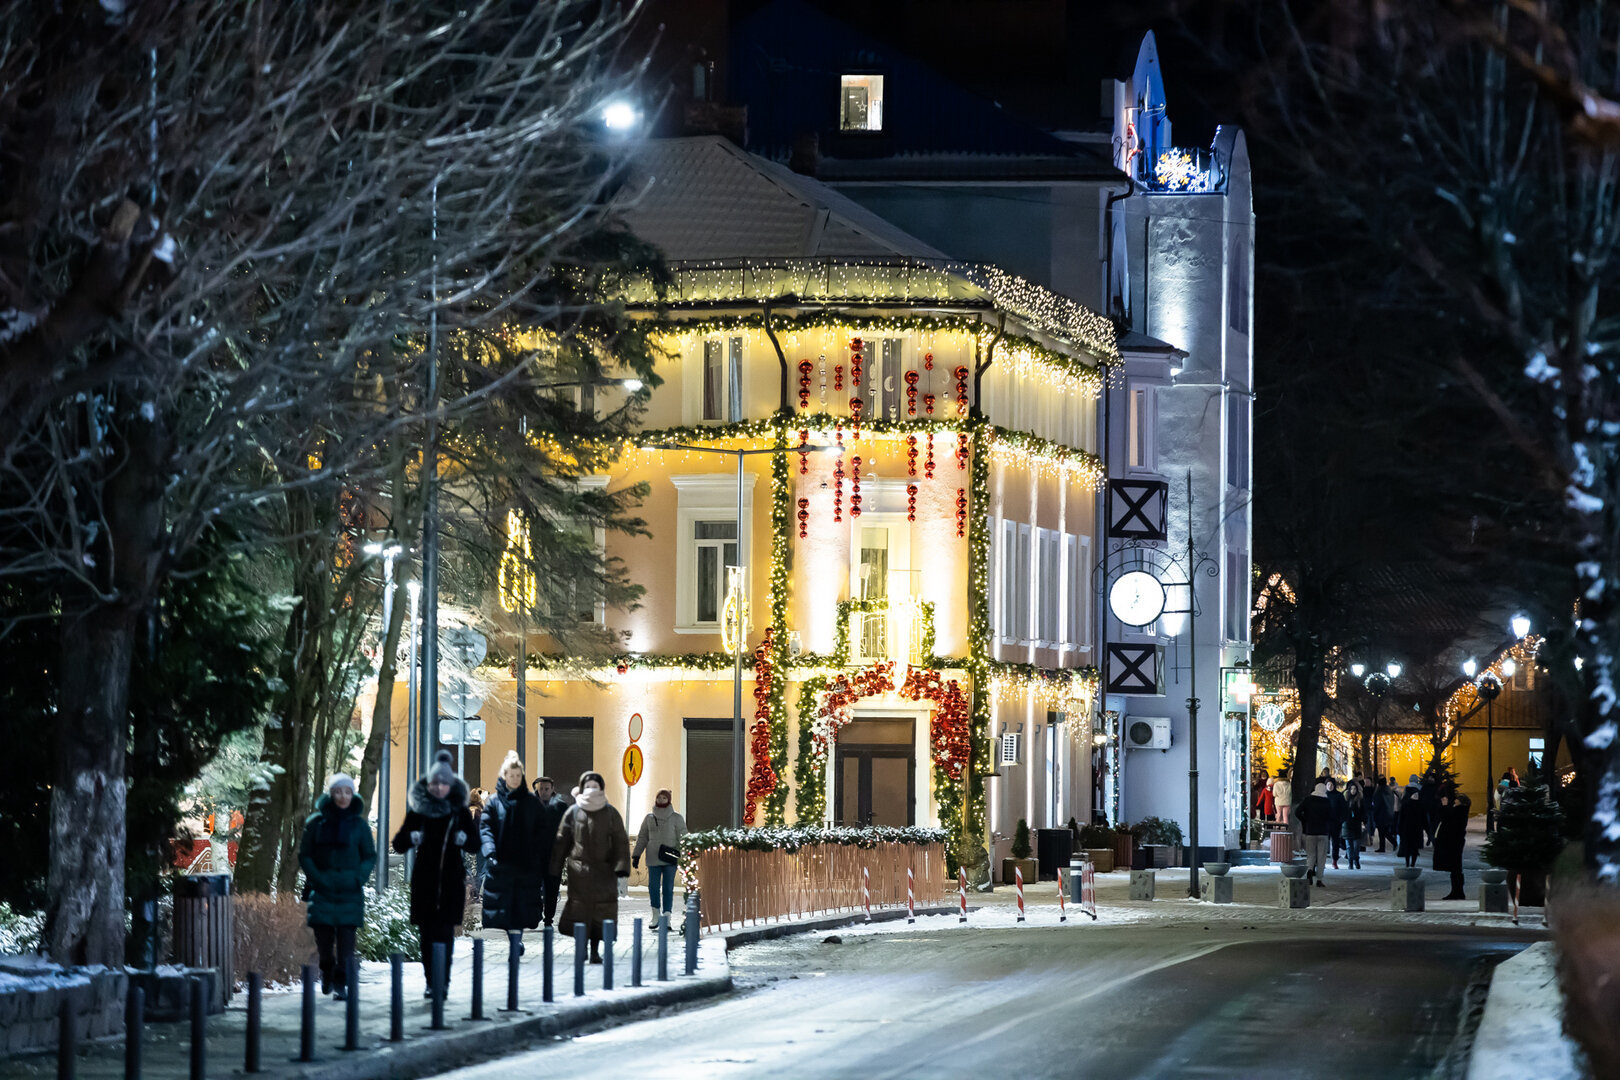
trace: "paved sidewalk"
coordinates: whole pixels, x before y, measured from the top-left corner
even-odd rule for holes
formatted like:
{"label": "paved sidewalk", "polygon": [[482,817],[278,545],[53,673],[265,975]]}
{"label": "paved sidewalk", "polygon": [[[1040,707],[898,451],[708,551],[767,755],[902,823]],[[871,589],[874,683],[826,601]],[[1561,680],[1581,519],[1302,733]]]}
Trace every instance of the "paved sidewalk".
{"label": "paved sidewalk", "polygon": [[1485,1009],[1474,1039],[1466,1080],[1517,1080],[1531,1076],[1542,1080],[1577,1080],[1586,1075],[1582,1054],[1563,1032],[1563,1000],[1556,976],[1554,945],[1550,942],[1538,942],[1498,966],[1493,974]]}
{"label": "paved sidewalk", "polygon": [[[542,936],[530,931],[519,967],[519,1013],[505,1013],[508,950],[504,931],[485,931],[484,1021],[468,1021],[471,992],[471,939],[458,937],[445,1013],[447,1031],[430,1031],[431,1005],[423,997],[424,981],[420,964],[407,963],[404,975],[404,1042],[389,1043],[390,966],[386,963],[361,964],[360,1052],[343,1052],[345,1005],[325,996],[317,1000],[316,1062],[294,1062],[298,1052],[302,994],[298,989],[277,988],[263,993],[262,1075],[310,1080],[351,1080],[428,1074],[481,1060],[519,1043],[588,1026],[608,1017],[660,1005],[720,994],[732,988],[725,942],[717,937],[701,940],[696,975],[684,976],[685,939],[673,930],[669,937],[669,982],[657,982],[657,941],[655,933],[645,933],[641,989],[631,989],[631,918],[644,909],[628,903],[620,909],[627,917],[614,953],[614,990],[603,990],[604,966],[585,965],[585,996],[573,997],[573,941],[560,935],[555,940],[554,1003],[542,1003]],[[237,993],[225,1013],[209,1018],[207,1077],[241,1075],[245,1045],[246,994]],[[144,1042],[144,1076],[168,1080],[189,1075],[189,1024],[147,1024]],[[123,1077],[122,1040],[81,1048],[76,1075],[87,1080]],[[0,1061],[0,1079],[56,1076],[54,1053]]]}

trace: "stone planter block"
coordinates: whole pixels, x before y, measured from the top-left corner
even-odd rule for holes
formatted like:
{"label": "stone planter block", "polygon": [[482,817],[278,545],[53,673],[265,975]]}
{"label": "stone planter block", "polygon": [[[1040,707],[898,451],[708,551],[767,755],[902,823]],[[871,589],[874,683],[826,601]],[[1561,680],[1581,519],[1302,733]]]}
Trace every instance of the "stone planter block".
{"label": "stone planter block", "polygon": [[1481,881],[1487,884],[1506,884],[1507,870],[1500,868],[1487,868],[1480,871],[1480,875]]}
{"label": "stone planter block", "polygon": [[1302,878],[1285,877],[1280,880],[1278,890],[1279,906],[1285,908],[1308,908],[1310,904],[1310,882]]}
{"label": "stone planter block", "polygon": [[1402,866],[1393,869],[1393,875],[1396,880],[1401,881],[1415,881],[1420,880],[1422,873],[1422,867],[1408,867]]}
{"label": "stone planter block", "polygon": [[1228,904],[1233,902],[1233,879],[1227,875],[1206,876],[1201,883],[1201,891],[1202,899],[1208,902],[1220,904]]}
{"label": "stone planter block", "polygon": [[1284,879],[1289,880],[1295,880],[1304,879],[1308,868],[1306,863],[1298,862],[1291,862],[1279,865],[1279,869]]}
{"label": "stone planter block", "polygon": [[1130,880],[1130,900],[1155,900],[1156,878],[1154,870],[1132,870]]}
{"label": "stone planter block", "polygon": [[1410,880],[1396,879],[1391,886],[1391,909],[1400,912],[1425,912],[1425,890],[1421,880]]}
{"label": "stone planter block", "polygon": [[1506,913],[1510,911],[1510,903],[1509,890],[1504,880],[1500,882],[1485,882],[1481,884],[1479,891],[1479,911],[1486,912]]}
{"label": "stone planter block", "polygon": [[1220,877],[1227,875],[1231,867],[1231,863],[1227,862],[1206,862],[1202,864],[1204,870],[1208,872],[1211,876]]}

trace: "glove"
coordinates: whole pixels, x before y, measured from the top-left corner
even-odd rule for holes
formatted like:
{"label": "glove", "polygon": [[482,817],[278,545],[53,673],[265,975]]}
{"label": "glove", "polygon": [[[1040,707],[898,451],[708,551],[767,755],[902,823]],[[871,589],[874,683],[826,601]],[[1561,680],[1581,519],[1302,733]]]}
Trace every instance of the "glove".
{"label": "glove", "polygon": [[639,869],[639,856],[632,857],[632,867],[638,869]]}
{"label": "glove", "polygon": [[419,830],[410,832],[410,840],[412,847],[420,847],[423,840],[423,833]]}
{"label": "glove", "polygon": [[465,846],[467,838],[466,832],[459,830],[454,835],[453,842],[457,847]]}

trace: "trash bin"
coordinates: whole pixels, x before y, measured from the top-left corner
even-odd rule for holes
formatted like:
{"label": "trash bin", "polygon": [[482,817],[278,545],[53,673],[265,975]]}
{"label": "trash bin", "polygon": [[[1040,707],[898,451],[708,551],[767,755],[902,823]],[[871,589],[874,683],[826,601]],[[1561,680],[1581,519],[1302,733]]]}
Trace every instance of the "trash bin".
{"label": "trash bin", "polygon": [[1058,876],[1058,869],[1067,867],[1071,859],[1073,834],[1067,829],[1037,829],[1036,834],[1036,854],[1039,868],[1038,872],[1040,880],[1056,880]]}
{"label": "trash bin", "polygon": [[230,876],[226,874],[199,874],[179,877],[175,882],[173,912],[173,961],[183,967],[216,969],[218,977],[213,980],[213,1000],[209,1011],[221,1010],[231,997],[233,982],[233,914]]}

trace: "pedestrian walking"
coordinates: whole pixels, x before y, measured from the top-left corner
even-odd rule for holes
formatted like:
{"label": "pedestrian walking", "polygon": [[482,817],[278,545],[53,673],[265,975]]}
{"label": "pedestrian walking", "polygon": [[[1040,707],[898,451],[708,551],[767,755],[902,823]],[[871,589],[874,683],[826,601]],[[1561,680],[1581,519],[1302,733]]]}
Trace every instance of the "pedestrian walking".
{"label": "pedestrian walking", "polygon": [[627,878],[631,870],[628,834],[620,814],[607,800],[603,776],[591,770],[581,775],[578,787],[573,790],[574,803],[563,816],[552,854],[552,871],[558,874],[566,864],[568,881],[568,894],[558,927],[565,934],[571,934],[576,923],[588,923],[591,949],[590,963],[601,963],[600,946],[604,919],[617,919],[619,878]]}
{"label": "pedestrian walking", "polygon": [[1276,814],[1276,805],[1272,779],[1266,776],[1259,785],[1255,805],[1257,816],[1264,821],[1273,820]]}
{"label": "pedestrian walking", "polygon": [[562,819],[568,808],[568,803],[556,790],[554,782],[548,775],[535,779],[533,786],[541,815],[540,834],[542,842],[539,849],[540,861],[545,873],[543,922],[548,927],[554,925],[561,886],[561,874],[553,872],[552,854]]}
{"label": "pedestrian walking", "polygon": [[1332,809],[1333,816],[1331,837],[1332,845],[1332,865],[1335,870],[1339,869],[1339,857],[1345,845],[1344,827],[1348,812],[1347,802],[1343,793],[1338,790],[1337,780],[1328,776],[1324,781],[1326,788],[1326,796]]}
{"label": "pedestrian walking", "polygon": [[353,778],[339,771],[328,779],[326,792],[317,800],[314,812],[307,817],[299,852],[299,863],[305,878],[306,919],[317,941],[322,991],[344,1001],[351,989],[347,984],[347,970],[355,953],[357,929],[363,924],[365,907],[364,886],[375,870],[377,853],[366,816],[364,803],[356,794]]}
{"label": "pedestrian walking", "polygon": [[479,824],[480,845],[486,873],[482,889],[482,918],[484,927],[505,930],[511,951],[523,955],[523,932],[538,928],[542,918],[551,844],[540,802],[526,784],[521,762],[515,750],[507,752],[497,779],[494,793],[486,798]]}
{"label": "pedestrian walking", "polygon": [[1345,843],[1349,869],[1358,870],[1362,869],[1360,856],[1367,830],[1369,806],[1361,784],[1351,780],[1347,785],[1344,797],[1346,805],[1346,815],[1341,831]]}
{"label": "pedestrian walking", "polygon": [[1377,832],[1379,845],[1378,852],[1385,853],[1386,847],[1391,845],[1398,846],[1396,835],[1395,822],[1398,804],[1397,789],[1393,777],[1380,776],[1372,800],[1373,822]]}
{"label": "pedestrian walking", "polygon": [[1420,782],[1420,802],[1424,811],[1424,831],[1427,843],[1432,846],[1436,827],[1440,816],[1440,786],[1431,769],[1426,771]]}
{"label": "pedestrian walking", "polygon": [[1304,799],[1296,809],[1297,818],[1302,832],[1307,865],[1306,880],[1314,878],[1317,885],[1325,886],[1323,871],[1329,847],[1329,843],[1335,828],[1334,811],[1327,795],[1327,784],[1319,781],[1313,790],[1312,794]]}
{"label": "pedestrian walking", "polygon": [[[481,788],[472,788],[468,796],[468,808],[473,824],[472,836],[479,836],[480,824],[488,792]],[[476,854],[472,884],[474,894],[481,892],[486,873],[485,859],[481,851]]]}
{"label": "pedestrian walking", "polygon": [[632,866],[636,868],[643,853],[647,853],[649,878],[649,897],[656,921],[659,915],[672,913],[674,883],[678,866],[680,841],[688,831],[683,816],[673,808],[671,791],[661,788],[656,794],[654,808],[643,819],[632,854]]}
{"label": "pedestrian walking", "polygon": [[1289,825],[1293,803],[1291,782],[1285,772],[1278,772],[1273,781],[1272,788],[1274,802],[1279,821],[1285,825]]}
{"label": "pedestrian walking", "polygon": [[467,872],[464,854],[476,855],[478,846],[468,802],[469,790],[465,781],[455,773],[450,752],[440,749],[433,766],[412,785],[408,793],[406,814],[391,843],[396,852],[416,851],[411,879],[410,919],[418,928],[426,988],[424,997],[432,996],[432,945],[445,945],[445,984],[448,988],[455,929],[461,924],[465,913]]}
{"label": "pedestrian walking", "polygon": [[1433,855],[1433,869],[1450,873],[1451,887],[1444,900],[1466,900],[1461,856],[1465,845],[1470,803],[1469,797],[1451,791],[1441,794],[1441,817],[1436,833]]}
{"label": "pedestrian walking", "polygon": [[1423,847],[1427,816],[1422,803],[1420,781],[1414,774],[1406,788],[1398,810],[1397,829],[1399,845],[1396,853],[1404,859],[1406,867],[1414,867]]}

